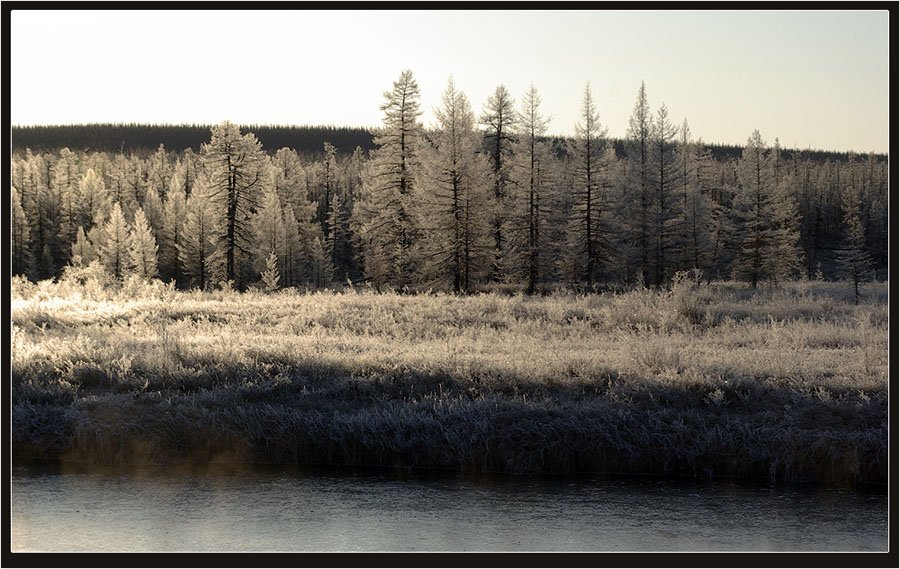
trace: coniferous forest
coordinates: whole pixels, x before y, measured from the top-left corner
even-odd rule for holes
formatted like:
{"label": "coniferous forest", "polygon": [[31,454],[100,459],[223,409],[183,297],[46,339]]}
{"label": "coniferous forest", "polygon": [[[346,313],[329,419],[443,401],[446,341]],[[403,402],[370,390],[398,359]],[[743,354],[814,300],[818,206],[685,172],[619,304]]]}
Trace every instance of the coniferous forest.
{"label": "coniferous forest", "polygon": [[[501,84],[479,111],[450,80],[432,126],[420,123],[419,87],[407,70],[383,96],[383,125],[368,135],[359,129],[262,127],[248,129],[226,122],[211,127],[143,127],[139,125],[16,128],[13,132],[11,248],[13,274],[39,281],[91,266],[119,280],[160,278],[181,288],[246,287],[314,289],[364,283],[379,290],[440,290],[465,292],[504,287],[534,292],[565,285],[581,290],[666,285],[680,271],[696,270],[704,280],[736,279],[749,285],[798,279],[885,280],[887,271],[888,170],[885,156],[789,151],[756,130],[739,152],[707,144],[664,107],[650,108],[644,84],[639,88],[625,139],[610,139],[588,84],[581,96],[581,118],[573,138],[550,138],[538,90],[533,87],[516,100]],[[180,147],[146,148],[160,137]]]}

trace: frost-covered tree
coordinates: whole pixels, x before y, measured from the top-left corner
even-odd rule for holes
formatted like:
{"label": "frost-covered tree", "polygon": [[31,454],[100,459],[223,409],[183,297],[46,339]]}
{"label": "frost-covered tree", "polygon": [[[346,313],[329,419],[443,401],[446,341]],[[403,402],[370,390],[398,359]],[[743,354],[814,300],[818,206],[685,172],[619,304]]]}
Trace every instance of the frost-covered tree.
{"label": "frost-covered tree", "polygon": [[111,200],[120,204],[126,217],[131,216],[138,205],[138,195],[137,190],[141,187],[141,197],[143,192],[141,176],[140,159],[133,156],[129,157],[120,152],[110,159],[104,177],[106,189]]}
{"label": "frost-covered tree", "polygon": [[100,262],[114,279],[121,281],[129,271],[130,257],[129,253],[130,243],[130,235],[129,226],[125,219],[120,206],[117,202],[113,206],[109,216],[99,233],[97,245]]}
{"label": "frost-covered tree", "polygon": [[238,286],[243,286],[244,274],[240,263],[242,258],[248,258],[252,255],[253,239],[251,221],[264,188],[271,183],[271,170],[260,143],[252,133],[241,135],[238,125],[226,121],[211,128],[211,141],[201,146],[200,158],[205,184],[211,204],[223,217],[221,240],[225,253],[225,279],[235,281]]}
{"label": "frost-covered tree", "polygon": [[591,287],[597,282],[611,260],[611,250],[613,246],[613,208],[609,178],[615,158],[614,153],[606,152],[606,129],[601,125],[588,82],[585,88],[580,122],[575,126],[575,137],[568,149],[573,170],[570,187],[571,209],[568,222],[567,243],[564,264],[571,279]]}
{"label": "frost-covered tree", "polygon": [[13,184],[18,191],[22,207],[29,224],[28,228],[29,246],[32,256],[32,266],[29,271],[31,276],[36,279],[47,279],[55,274],[56,260],[60,255],[58,201],[50,186],[52,158],[27,150],[24,160],[13,171]]}
{"label": "frost-covered tree", "polygon": [[796,203],[783,186],[776,186],[773,156],[768,152],[760,133],[756,129],[748,140],[737,169],[738,180],[740,184],[735,200],[736,228],[738,250],[734,268],[735,276],[750,283],[754,289],[760,280],[767,279],[777,281],[790,275],[799,265],[799,234],[796,224],[798,220]]}
{"label": "frost-covered tree", "polygon": [[183,237],[177,245],[179,262],[183,273],[189,280],[191,287],[203,290],[219,283],[225,276],[225,252],[221,238],[223,217],[216,209],[215,204],[210,196],[210,191],[199,180],[186,202],[183,230]]}
{"label": "frost-covered tree", "polygon": [[98,259],[98,253],[96,248],[85,233],[84,228],[79,226],[76,233],[76,237],[71,249],[70,265],[77,267],[86,267],[92,262]]}
{"label": "frost-covered tree", "polygon": [[261,273],[266,270],[270,253],[274,252],[279,266],[282,270],[279,274],[286,274],[285,267],[287,263],[285,248],[285,232],[283,210],[277,193],[274,188],[269,188],[264,193],[258,210],[254,219],[255,238],[254,251],[254,265],[257,271]]}
{"label": "frost-covered tree", "polygon": [[433,146],[426,147],[423,158],[425,174],[419,187],[419,222],[422,232],[423,271],[429,282],[441,288],[450,288],[456,292],[466,292],[483,275],[489,272],[493,256],[491,249],[489,209],[490,173],[488,164],[479,150],[482,144],[481,136],[475,129],[474,116],[466,95],[456,89],[451,78],[442,97],[442,105],[435,110],[437,130],[433,137]]}
{"label": "frost-covered tree", "polygon": [[261,274],[261,280],[266,291],[271,292],[277,290],[279,287],[280,275],[278,269],[278,257],[273,249],[266,258],[265,267]]}
{"label": "frost-covered tree", "polygon": [[158,270],[158,246],[152,230],[146,216],[140,207],[135,212],[134,220],[129,237],[129,246],[128,251],[129,263],[128,267],[131,274],[142,280],[147,281],[157,276]]}
{"label": "frost-covered tree", "polygon": [[766,259],[765,265],[768,276],[776,285],[779,281],[797,278],[801,273],[803,265],[803,256],[800,244],[800,216],[798,202],[795,193],[796,182],[794,174],[785,168],[777,139],[774,152],[773,150],[773,165],[775,185],[771,211],[773,235],[772,252]]}
{"label": "frost-covered tree", "polygon": [[494,247],[494,260],[492,266],[492,280],[501,281],[502,260],[506,246],[503,228],[505,223],[506,211],[506,199],[511,178],[513,145],[516,141],[515,132],[517,116],[514,100],[504,85],[499,85],[486,103],[479,122],[485,127],[484,140],[492,171],[493,183],[493,202],[490,209]]}
{"label": "frost-covered tree", "polygon": [[335,146],[328,142],[324,142],[324,156],[319,168],[319,196],[317,212],[317,218],[320,223],[323,239],[327,243],[331,238],[331,228],[329,214],[333,208],[333,202],[338,190],[338,172]]}
{"label": "frost-covered tree", "polygon": [[552,180],[553,160],[547,144],[540,140],[546,133],[550,118],[543,116],[540,110],[541,99],[533,84],[523,97],[518,122],[518,140],[514,151],[515,165],[513,173],[514,193],[510,198],[510,215],[508,221],[510,244],[510,251],[507,256],[508,272],[517,273],[525,280],[528,293],[533,293],[547,277],[554,260],[549,246],[548,217],[554,205]]}
{"label": "frost-covered tree", "polygon": [[851,184],[847,184],[842,191],[843,227],[844,232],[843,247],[838,256],[841,274],[851,282],[853,288],[855,303],[859,304],[859,284],[865,280],[868,272],[872,266],[872,257],[867,249],[865,236],[861,216],[861,202],[858,190]]}
{"label": "frost-covered tree", "polygon": [[[144,169],[145,177],[146,193],[152,189],[156,192],[157,196],[160,200],[166,196],[174,170],[174,166],[171,162],[168,153],[163,144],[160,144],[155,153],[149,157]],[[148,213],[148,221],[150,221],[152,227],[152,220]]]}
{"label": "frost-covered tree", "polygon": [[677,160],[675,152],[676,128],[669,120],[667,107],[664,103],[659,109],[651,129],[651,161],[654,174],[654,190],[651,205],[651,228],[653,255],[652,262],[653,271],[652,280],[653,286],[660,286],[667,282],[673,271],[672,266],[679,245],[677,241],[681,219],[681,204],[676,195],[676,189],[679,177]]}
{"label": "frost-covered tree", "polygon": [[[293,208],[289,205],[285,205],[282,210],[282,224],[284,228],[284,247],[282,265],[280,274],[284,286],[293,286],[304,282],[309,274],[310,258],[310,240],[301,235],[301,225],[296,219]],[[303,227],[309,228],[313,225],[308,221]]]}
{"label": "frost-covered tree", "polygon": [[630,280],[636,270],[642,275],[642,286],[649,286],[654,273],[652,264],[654,248],[652,229],[653,224],[652,213],[654,180],[651,160],[652,114],[647,98],[645,85],[642,81],[629,123],[626,145],[629,167],[628,176],[622,197],[622,217],[628,228],[626,236],[621,245],[628,258],[626,262],[626,279]]}
{"label": "frost-covered tree", "polygon": [[702,141],[692,141],[689,124],[685,118],[680,131],[680,138],[676,153],[679,166],[679,187],[678,191],[682,215],[680,229],[680,258],[678,263],[680,269],[698,269],[707,274],[711,265],[712,250],[714,246],[714,219],[717,214],[716,205],[710,197],[713,185],[714,173],[714,163],[710,152],[704,148]]}
{"label": "frost-covered tree", "polygon": [[139,207],[143,210],[149,224],[156,235],[161,232],[165,216],[164,205],[159,193],[155,185],[149,185],[146,191],[143,205]]}
{"label": "frost-covered tree", "polygon": [[186,196],[184,180],[181,173],[176,170],[170,183],[170,187],[167,193],[163,210],[162,225],[158,234],[159,250],[159,272],[162,280],[180,282],[181,278],[181,266],[178,260],[178,245],[183,237],[183,226],[186,207]]}
{"label": "frost-covered tree", "polygon": [[315,205],[311,203],[306,188],[307,174],[300,158],[296,151],[288,148],[281,148],[275,154],[272,160],[274,171],[273,181],[274,187],[282,204],[293,208],[294,214],[298,219],[311,220],[315,214]]}
{"label": "frost-covered tree", "polygon": [[78,192],[80,177],[77,159],[74,153],[67,148],[62,148],[53,167],[53,186],[59,200],[60,237],[63,242],[70,244],[74,241],[76,230],[80,225]]}
{"label": "frost-covered tree", "polygon": [[10,225],[11,267],[13,275],[24,275],[29,271],[32,261],[30,245],[29,224],[25,212],[22,207],[20,197],[16,188],[12,185],[11,192],[11,216]]}
{"label": "frost-covered tree", "polygon": [[[80,208],[79,211],[79,225],[90,228],[94,220],[100,213],[108,211],[111,205],[111,201],[105,187],[105,183],[103,179],[93,168],[89,168],[83,175],[79,184],[79,191],[78,200]],[[121,204],[119,204],[120,208],[121,214]]]}
{"label": "frost-covered tree", "polygon": [[372,152],[363,176],[362,194],[355,207],[354,230],[358,237],[362,262],[366,276],[377,287],[390,286],[402,288],[414,285],[418,264],[412,253],[418,234],[413,221],[415,206],[412,196],[420,177],[419,153],[422,131],[418,118],[421,113],[419,106],[420,92],[410,70],[403,72],[390,91],[384,93],[385,101],[380,107],[384,114],[383,127],[374,134],[376,147]]}

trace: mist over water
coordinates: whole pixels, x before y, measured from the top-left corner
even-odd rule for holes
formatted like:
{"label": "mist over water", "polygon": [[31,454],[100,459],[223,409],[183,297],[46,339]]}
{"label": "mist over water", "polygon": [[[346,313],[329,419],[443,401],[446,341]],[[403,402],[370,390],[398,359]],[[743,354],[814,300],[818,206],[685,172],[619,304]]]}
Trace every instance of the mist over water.
{"label": "mist over water", "polygon": [[194,552],[503,551],[882,551],[887,549],[887,494],[878,492],[718,482],[710,484],[664,480],[583,478],[475,478],[376,471],[269,469],[228,469],[186,473],[156,469],[95,471],[15,467],[11,481],[12,551],[69,552]]}

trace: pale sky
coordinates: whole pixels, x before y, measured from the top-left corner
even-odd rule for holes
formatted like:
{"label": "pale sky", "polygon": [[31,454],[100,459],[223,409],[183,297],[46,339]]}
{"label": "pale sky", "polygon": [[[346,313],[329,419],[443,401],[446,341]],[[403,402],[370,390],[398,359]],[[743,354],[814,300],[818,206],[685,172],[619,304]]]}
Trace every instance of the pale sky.
{"label": "pale sky", "polygon": [[113,11],[13,10],[11,16],[11,122],[15,125],[114,122],[161,123],[213,123],[372,126],[380,124],[383,96],[404,69],[411,69],[422,93],[423,122],[430,126],[449,77],[466,93],[477,115],[496,86],[503,82],[518,102],[531,82],[541,95],[543,114],[551,116],[550,133],[571,134],[579,115],[585,83],[590,80],[600,118],[612,137],[624,137],[640,83],[644,80],[653,112],[664,102],[675,124],[687,117],[693,135],[715,143],[744,144],[755,128],[770,145],[777,136],[784,147],[887,152],[889,144],[889,24],[887,11],[396,11]]}

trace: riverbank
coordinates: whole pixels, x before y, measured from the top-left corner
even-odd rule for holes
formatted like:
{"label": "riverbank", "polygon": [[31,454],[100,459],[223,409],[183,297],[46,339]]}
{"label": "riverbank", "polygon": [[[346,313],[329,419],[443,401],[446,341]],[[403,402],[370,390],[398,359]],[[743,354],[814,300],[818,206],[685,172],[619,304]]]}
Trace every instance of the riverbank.
{"label": "riverbank", "polygon": [[887,484],[888,317],[886,284],[866,285],[861,305],[854,305],[845,284],[801,283],[754,291],[726,282],[707,287],[683,281],[670,292],[643,291],[587,296],[559,293],[545,297],[420,295],[410,296],[364,292],[324,293],[184,293],[158,286],[111,291],[68,283],[31,285],[15,282],[12,303],[12,440],[14,461],[59,460],[98,464],[230,463],[341,464],[437,468],[467,472],[651,474],[691,477],[757,477],[776,481],[851,484]]}

